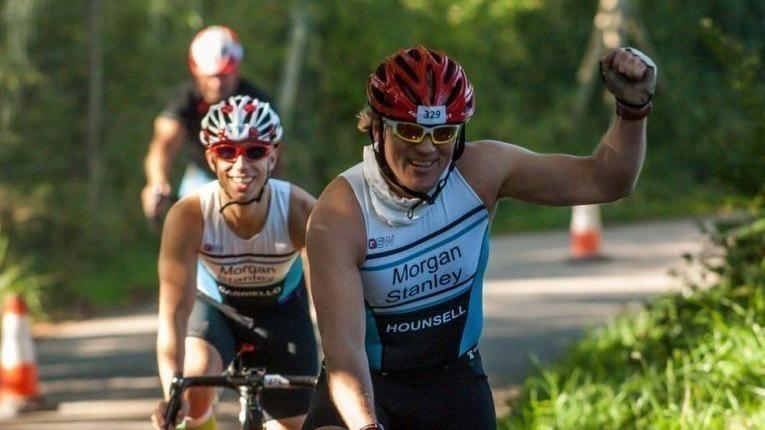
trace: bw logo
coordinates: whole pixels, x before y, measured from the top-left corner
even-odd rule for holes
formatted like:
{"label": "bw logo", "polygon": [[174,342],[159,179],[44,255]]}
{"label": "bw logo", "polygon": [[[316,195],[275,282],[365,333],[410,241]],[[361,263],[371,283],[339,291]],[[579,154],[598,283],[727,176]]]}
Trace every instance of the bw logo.
{"label": "bw logo", "polygon": [[377,249],[392,247],[394,242],[394,235],[388,235],[369,239],[368,246],[370,250]]}

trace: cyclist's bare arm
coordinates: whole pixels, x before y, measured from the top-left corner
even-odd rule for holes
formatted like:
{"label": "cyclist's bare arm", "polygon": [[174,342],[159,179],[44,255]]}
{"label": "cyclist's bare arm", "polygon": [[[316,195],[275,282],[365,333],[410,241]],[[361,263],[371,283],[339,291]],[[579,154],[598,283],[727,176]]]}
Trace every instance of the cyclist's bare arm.
{"label": "cyclist's bare arm", "polygon": [[591,156],[576,156],[564,154],[539,154],[512,144],[488,140],[472,142],[467,145],[464,156],[459,162],[460,170],[474,187],[488,206],[492,207],[498,198],[510,197],[534,203],[561,206],[607,202],[626,197],[634,187],[644,158],[646,142],[645,121],[627,121],[617,117]]}
{"label": "cyclist's bare arm", "polygon": [[173,160],[186,137],[186,132],[181,122],[171,117],[160,115],[155,119],[153,135],[144,163],[144,167],[147,181],[141,196],[144,213],[148,217],[155,217],[157,209],[157,194],[160,193],[166,197],[170,195],[170,188],[169,181]]}
{"label": "cyclist's bare arm", "polygon": [[360,428],[375,421],[372,385],[364,343],[365,331],[365,319],[362,284],[358,267],[364,259],[365,235],[362,215],[350,186],[343,178],[337,178],[330,184],[319,199],[310,219],[307,237],[308,258],[311,264],[311,279],[313,299],[315,304],[327,371],[330,394],[348,428]]}
{"label": "cyclist's bare arm", "polygon": [[306,191],[299,187],[291,184],[290,200],[289,204],[290,208],[289,217],[289,233],[293,246],[297,249],[301,249],[305,247],[306,230],[309,217],[316,203],[316,199]]}
{"label": "cyclist's bare arm", "polygon": [[303,260],[303,270],[306,283],[306,287],[310,294],[310,266],[305,249],[305,242],[308,219],[316,203],[316,199],[310,194],[301,188],[291,184],[289,223],[289,231],[291,242],[296,249],[301,250],[301,257]]}
{"label": "cyclist's bare arm", "polygon": [[[484,200],[488,199],[491,208],[497,198],[510,197],[532,202],[553,205],[576,205],[612,201],[628,195],[634,187],[645,155],[646,139],[646,112],[641,115],[637,112],[627,115],[630,119],[616,116],[595,151],[589,156],[580,157],[560,154],[541,155],[516,146],[495,141],[479,141],[468,145],[464,159],[460,160],[461,168]],[[655,64],[631,50],[619,48],[609,50],[601,59],[601,65],[612,71],[606,76],[607,88],[615,94],[631,94],[637,92],[641,100],[632,100],[637,103],[649,102],[655,83]]]}
{"label": "cyclist's bare arm", "polygon": [[157,351],[158,368],[165,396],[168,396],[168,388],[174,372],[183,369],[184,345],[188,319],[194,304],[196,288],[196,266],[203,230],[203,221],[198,196],[192,193],[173,205],[168,214],[163,230],[159,260],[159,278],[160,282]]}

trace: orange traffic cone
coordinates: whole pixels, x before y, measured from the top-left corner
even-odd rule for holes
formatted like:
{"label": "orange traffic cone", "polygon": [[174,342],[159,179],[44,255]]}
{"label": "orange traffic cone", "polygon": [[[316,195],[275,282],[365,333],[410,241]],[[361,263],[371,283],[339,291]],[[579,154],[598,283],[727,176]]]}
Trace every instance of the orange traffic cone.
{"label": "orange traffic cone", "polygon": [[570,252],[572,261],[583,261],[600,260],[605,258],[601,253],[601,223],[599,205],[582,205],[572,207],[572,217],[570,229]]}
{"label": "orange traffic cone", "polygon": [[0,410],[6,415],[41,407],[42,401],[39,390],[37,366],[31,335],[30,321],[27,315],[27,307],[24,301],[20,296],[13,294],[6,297],[3,308],[2,329],[2,344],[0,348]]}

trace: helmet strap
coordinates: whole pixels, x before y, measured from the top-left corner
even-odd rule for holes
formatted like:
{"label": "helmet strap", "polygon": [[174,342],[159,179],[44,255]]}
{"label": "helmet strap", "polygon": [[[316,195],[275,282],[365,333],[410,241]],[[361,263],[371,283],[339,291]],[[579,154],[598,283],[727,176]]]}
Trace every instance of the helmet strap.
{"label": "helmet strap", "polygon": [[271,164],[269,158],[267,166],[266,178],[260,190],[257,195],[253,198],[249,200],[243,201],[239,201],[233,200],[228,192],[223,188],[222,188],[224,192],[231,200],[220,207],[219,213],[222,213],[224,209],[231,205],[237,204],[238,205],[246,205],[250,204],[254,202],[260,202],[265,190],[271,175]]}
{"label": "helmet strap", "polygon": [[462,127],[460,127],[460,133],[457,140],[453,154],[452,161],[455,162],[463,155],[465,147],[465,139],[466,141],[465,132],[466,124],[463,123]]}
{"label": "helmet strap", "polygon": [[462,156],[465,146],[465,124],[461,127],[460,132],[446,176],[439,180],[432,194],[429,194],[412,190],[400,183],[395,176],[386,159],[384,153],[384,146],[385,142],[384,133],[384,126],[381,119],[379,122],[379,143],[375,145],[373,134],[370,129],[370,137],[373,141],[373,147],[375,150],[375,158],[385,179],[397,187],[420,201],[408,209],[407,215],[410,219],[413,217],[415,209],[424,203],[432,205],[445,186],[450,175],[456,166],[456,161]]}

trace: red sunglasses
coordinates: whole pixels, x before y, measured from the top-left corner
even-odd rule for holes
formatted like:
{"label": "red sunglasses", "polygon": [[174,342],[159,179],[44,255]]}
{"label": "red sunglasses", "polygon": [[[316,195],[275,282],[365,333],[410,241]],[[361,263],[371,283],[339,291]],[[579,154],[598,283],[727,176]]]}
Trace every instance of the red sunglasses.
{"label": "red sunglasses", "polygon": [[240,155],[244,155],[247,160],[252,161],[256,161],[268,156],[273,146],[271,145],[259,142],[249,143],[218,143],[209,148],[208,151],[212,151],[217,157],[225,161],[232,162],[236,160]]}

